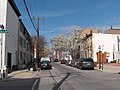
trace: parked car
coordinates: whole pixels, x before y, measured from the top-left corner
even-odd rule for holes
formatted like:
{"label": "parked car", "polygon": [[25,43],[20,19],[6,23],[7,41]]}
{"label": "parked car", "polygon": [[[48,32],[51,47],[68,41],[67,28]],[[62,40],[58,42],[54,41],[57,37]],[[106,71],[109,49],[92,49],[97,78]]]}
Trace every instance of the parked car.
{"label": "parked car", "polygon": [[58,61],[57,57],[54,61],[57,62],[58,62]]}
{"label": "parked car", "polygon": [[76,66],[76,61],[75,60],[71,60],[71,66],[74,67]]}
{"label": "parked car", "polygon": [[77,67],[81,69],[81,70],[84,69],[94,69],[94,62],[92,58],[83,58],[79,59],[79,60],[77,64]]}
{"label": "parked car", "polygon": [[52,64],[51,66],[50,61],[46,60],[42,60],[44,61],[41,61],[41,66],[40,64],[41,69],[52,69]]}
{"label": "parked car", "polygon": [[80,68],[81,64],[81,62],[82,62],[84,58],[81,58],[77,60],[77,62],[76,67],[79,68]]}
{"label": "parked car", "polygon": [[43,57],[42,56],[41,61],[47,61],[51,62],[50,57]]}
{"label": "parked car", "polygon": [[71,66],[71,61],[73,60],[68,60],[67,62],[66,60],[66,65]]}
{"label": "parked car", "polygon": [[61,62],[61,64],[66,64],[66,60],[64,59],[62,59]]}

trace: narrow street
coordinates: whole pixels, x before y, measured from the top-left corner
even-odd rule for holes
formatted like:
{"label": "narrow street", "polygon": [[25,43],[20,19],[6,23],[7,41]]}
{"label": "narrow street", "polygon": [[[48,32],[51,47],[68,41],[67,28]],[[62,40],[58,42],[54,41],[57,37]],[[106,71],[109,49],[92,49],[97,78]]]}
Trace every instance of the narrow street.
{"label": "narrow street", "polygon": [[52,63],[53,65],[53,69],[49,70],[41,70],[39,74],[38,73],[37,78],[40,78],[39,84],[36,85],[38,85],[38,89],[34,89],[37,90],[120,90],[120,84],[119,86],[120,80],[120,75],[107,73],[95,70],[80,70],[76,68],[71,67],[57,63]]}
{"label": "narrow street", "polygon": [[52,62],[52,64],[53,68],[49,70],[41,70],[38,72],[26,72],[19,74],[19,77],[21,77],[21,78],[17,78],[18,76],[17,74],[16,77],[6,80],[0,81],[0,90],[120,90],[120,75],[118,74],[116,74],[104,72],[97,70],[80,70],[76,68],[69,66],[64,65],[57,62]]}

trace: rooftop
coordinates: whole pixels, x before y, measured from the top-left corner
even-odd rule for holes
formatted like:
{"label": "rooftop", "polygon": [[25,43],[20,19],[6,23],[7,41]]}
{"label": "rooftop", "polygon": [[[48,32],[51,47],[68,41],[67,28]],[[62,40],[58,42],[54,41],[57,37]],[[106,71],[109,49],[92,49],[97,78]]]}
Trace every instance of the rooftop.
{"label": "rooftop", "polygon": [[21,14],[16,5],[14,1],[15,0],[8,0],[8,1],[13,9],[19,18],[21,15]]}

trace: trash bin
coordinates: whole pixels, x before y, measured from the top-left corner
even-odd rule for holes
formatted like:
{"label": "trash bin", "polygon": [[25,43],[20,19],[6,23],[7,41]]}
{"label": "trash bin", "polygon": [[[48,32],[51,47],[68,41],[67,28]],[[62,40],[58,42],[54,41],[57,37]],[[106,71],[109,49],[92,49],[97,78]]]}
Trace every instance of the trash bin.
{"label": "trash bin", "polygon": [[108,59],[106,57],[106,63],[108,63]]}

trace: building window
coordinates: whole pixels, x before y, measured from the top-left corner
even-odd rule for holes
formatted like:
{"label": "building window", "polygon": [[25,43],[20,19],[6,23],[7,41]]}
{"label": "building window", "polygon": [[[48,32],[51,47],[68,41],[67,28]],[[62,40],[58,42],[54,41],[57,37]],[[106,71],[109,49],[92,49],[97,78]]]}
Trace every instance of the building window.
{"label": "building window", "polygon": [[26,30],[25,28],[23,34],[25,35],[26,34]]}
{"label": "building window", "polygon": [[19,45],[23,46],[22,45],[22,40],[23,40],[21,36],[19,36]]}
{"label": "building window", "polygon": [[26,48],[26,43],[25,39],[23,40],[24,48]]}
{"label": "building window", "polygon": [[29,43],[27,43],[27,52],[29,49]]}
{"label": "building window", "polygon": [[26,55],[27,60],[28,62],[28,54],[26,52],[27,57]]}
{"label": "building window", "polygon": [[23,31],[24,29],[22,24],[20,24],[20,30],[23,34]]}
{"label": "building window", "polygon": [[22,59],[22,51],[20,51],[20,59]]}
{"label": "building window", "polygon": [[25,53],[23,53],[24,60],[26,58]]}

